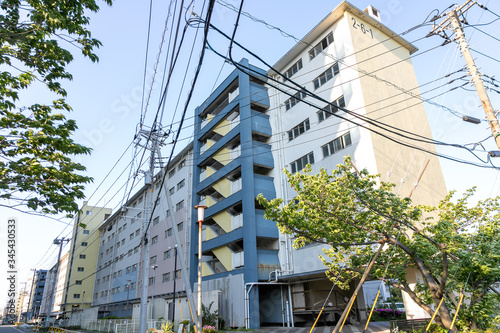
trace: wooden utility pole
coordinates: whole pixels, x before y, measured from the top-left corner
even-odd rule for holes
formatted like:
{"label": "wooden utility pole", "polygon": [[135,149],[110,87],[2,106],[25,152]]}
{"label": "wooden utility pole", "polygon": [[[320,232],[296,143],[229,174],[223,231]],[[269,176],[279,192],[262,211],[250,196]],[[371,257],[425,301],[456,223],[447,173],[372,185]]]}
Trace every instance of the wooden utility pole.
{"label": "wooden utility pole", "polygon": [[465,12],[478,2],[469,0],[461,6],[457,6],[452,10],[446,14],[447,16],[445,20],[433,28],[431,34],[438,34],[447,28],[448,28],[454,31],[456,38],[469,70],[473,82],[475,86],[482,104],[484,111],[492,132],[493,137],[499,150],[500,150],[500,127],[497,115],[491,104],[479,72],[476,66],[463,31],[459,17],[465,13]]}

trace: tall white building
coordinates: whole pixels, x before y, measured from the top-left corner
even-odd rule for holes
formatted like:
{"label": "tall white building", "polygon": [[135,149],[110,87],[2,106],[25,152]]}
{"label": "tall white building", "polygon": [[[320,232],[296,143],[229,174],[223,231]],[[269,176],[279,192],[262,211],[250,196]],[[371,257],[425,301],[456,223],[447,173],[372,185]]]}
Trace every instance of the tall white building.
{"label": "tall white building", "polygon": [[[409,196],[420,175],[423,174],[412,196],[413,202],[436,205],[447,193],[438,158],[433,155],[390,140],[383,135],[435,153],[434,145],[405,139],[390,132],[399,129],[418,134],[428,138],[432,138],[423,103],[419,97],[418,84],[410,57],[417,49],[380,22],[380,13],[370,5],[363,11],[344,1],[320,22],[273,66],[276,71],[269,71],[268,75],[290,86],[283,76],[287,77],[321,98],[317,99],[282,84],[269,88],[271,99],[270,117],[273,130],[272,149],[276,165],[272,172],[277,195],[287,202],[294,196],[281,170],[285,168],[293,173],[301,170],[308,163],[312,165],[312,172],[316,173],[322,168],[330,170],[343,161],[344,156],[351,156],[358,169],[366,169],[372,174],[380,174],[382,179],[396,184],[395,190],[402,196]],[[318,256],[322,254],[323,245],[309,245],[297,250],[292,247],[290,238],[280,234],[280,257],[281,271],[277,272],[276,281],[291,283],[292,295],[291,303],[296,321],[307,322],[311,320],[311,314],[321,306],[332,284],[324,278],[324,267]],[[346,296],[339,290],[334,293],[329,321],[335,321],[337,299],[339,310],[343,306],[342,298]],[[392,127],[381,128],[358,118],[357,115],[370,117]],[[358,319],[363,319],[365,304],[360,297],[357,304]],[[424,315],[417,309],[408,305],[408,310],[418,318]],[[350,114],[327,104],[328,102],[348,110],[355,114]]]}

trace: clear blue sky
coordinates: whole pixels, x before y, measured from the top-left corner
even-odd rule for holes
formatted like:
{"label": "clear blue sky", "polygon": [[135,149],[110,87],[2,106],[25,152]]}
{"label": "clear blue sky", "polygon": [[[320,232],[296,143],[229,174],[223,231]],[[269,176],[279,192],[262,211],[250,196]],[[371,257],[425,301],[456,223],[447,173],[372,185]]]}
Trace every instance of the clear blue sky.
{"label": "clear blue sky", "polygon": [[[100,12],[92,17],[91,29],[95,37],[103,41],[103,47],[97,51],[101,62],[95,64],[77,55],[69,68],[74,77],[73,81],[64,83],[68,91],[68,101],[74,110],[69,117],[77,120],[79,129],[75,136],[76,140],[93,148],[93,154],[81,160],[95,181],[87,187],[86,194],[90,205],[115,207],[123,196],[123,190],[119,191],[129,173],[127,166],[131,159],[132,150],[128,150],[119,164],[103,183],[104,177],[132,141],[140,116],[149,7],[148,1],[117,0],[112,7],[103,6]],[[2,217],[15,216],[19,219],[19,265],[22,269],[19,279],[25,282],[30,268],[47,269],[54,263],[57,249],[51,243],[58,235],[65,236],[69,233],[69,218],[58,222],[46,218],[30,216],[2,209]],[[244,10],[292,35],[301,38],[338,4],[334,1],[246,0]],[[444,10],[451,2],[395,0],[352,0],[353,4],[363,10],[369,3],[381,11],[383,23],[398,33],[420,24],[433,9]],[[430,126],[435,138],[445,142],[463,144],[477,142],[489,136],[491,131],[485,122],[478,125],[468,124],[445,110],[426,104]],[[274,63],[294,44],[294,40],[242,16],[236,39],[270,63]],[[478,186],[478,199],[500,194],[500,172],[441,160],[441,164],[448,188],[461,192],[473,186]],[[424,84],[466,65],[456,45],[452,43],[415,57],[413,63],[420,84]],[[219,83],[233,68],[208,50],[196,89],[187,114],[188,119],[182,132],[178,147],[183,148],[191,136],[193,110],[208,96],[215,84]],[[167,100],[163,125],[179,120],[186,96],[186,88],[190,85],[200,50],[202,30],[199,30],[185,85],[175,117],[174,112],[195,32],[191,27],[187,32],[185,43]],[[146,88],[149,90],[169,2],[153,1],[153,5]],[[435,99],[437,103],[478,118],[485,118],[475,93],[459,89]],[[473,48],[494,58],[500,45],[500,41],[468,27],[466,33]],[[422,39],[431,29],[427,25],[403,36],[423,52],[441,44],[443,40],[436,36]],[[235,12],[216,4],[212,23],[228,33],[232,32],[236,16]],[[148,124],[158,107],[159,88],[164,67],[160,65],[146,117]],[[499,63],[479,54],[474,54],[480,71],[490,76],[498,74]],[[470,24],[487,23],[498,18],[476,6],[468,12],[467,19]],[[208,41],[219,51],[226,54],[228,43],[211,30]],[[6,262],[0,260],[0,308],[6,300],[5,269]],[[41,89],[22,96],[26,103],[43,100],[49,102],[49,97]],[[439,153],[478,162],[471,154],[454,150],[438,148]],[[500,28],[500,20],[478,28],[494,36]],[[257,66],[264,66],[236,47],[233,54],[235,60],[246,56]],[[484,1],[491,10],[500,14],[500,3]],[[500,105],[497,92],[489,92],[494,106]],[[496,148],[492,138],[483,143],[488,151]],[[194,12],[201,13],[201,1],[195,1]],[[439,86],[444,81],[438,81],[423,91]],[[238,6],[240,1],[228,0],[228,3]],[[78,54],[79,50],[68,44],[69,49]],[[5,228],[0,229],[3,244]],[[111,187],[123,170],[123,176]],[[427,97],[438,94],[438,89]],[[167,38],[161,60],[166,50]]]}

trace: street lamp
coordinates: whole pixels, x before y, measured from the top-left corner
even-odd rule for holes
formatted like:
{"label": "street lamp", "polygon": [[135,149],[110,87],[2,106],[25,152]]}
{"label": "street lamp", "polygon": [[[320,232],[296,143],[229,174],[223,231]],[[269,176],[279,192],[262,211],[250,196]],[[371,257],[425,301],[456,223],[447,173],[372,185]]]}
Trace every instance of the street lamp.
{"label": "street lamp", "polygon": [[152,281],[152,293],[151,310],[151,322],[153,319],[153,311],[154,307],[153,303],[154,299],[154,293],[155,275],[155,271],[158,267],[158,265],[152,265],[151,267],[154,271]]}
{"label": "street lamp", "polygon": [[193,208],[197,209],[198,215],[199,230],[198,239],[198,305],[198,316],[197,321],[198,319],[198,323],[197,331],[200,333],[202,332],[202,304],[201,302],[202,298],[201,294],[202,272],[202,225],[204,218],[204,212],[207,206],[203,205],[198,205]]}

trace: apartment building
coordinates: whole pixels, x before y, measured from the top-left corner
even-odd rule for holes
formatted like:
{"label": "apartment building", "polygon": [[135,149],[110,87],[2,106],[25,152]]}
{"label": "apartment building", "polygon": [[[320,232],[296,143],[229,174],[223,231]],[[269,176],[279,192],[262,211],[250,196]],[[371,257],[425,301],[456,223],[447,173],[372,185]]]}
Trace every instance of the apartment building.
{"label": "apartment building", "polygon": [[41,303],[43,298],[43,294],[45,289],[45,284],[46,280],[47,270],[37,270],[34,274],[34,281],[30,293],[30,299],[28,308],[27,317],[28,321],[37,319],[39,315],[41,307]]}
{"label": "apartment building", "polygon": [[111,212],[110,208],[90,206],[85,201],[80,211],[75,217],[73,221],[73,230],[68,258],[68,268],[66,272],[65,285],[63,292],[63,300],[61,306],[61,310],[65,312],[70,312],[91,307],[94,283],[94,274],[97,262],[100,234],[99,226],[110,216]]}
{"label": "apartment building", "polygon": [[[183,251],[184,265],[190,267],[187,261],[189,250],[188,245],[190,220],[189,209],[192,205],[190,195],[192,172],[192,146],[190,143],[176,156],[166,168],[166,177],[163,189],[150,223],[147,213],[151,208],[146,205],[148,195],[152,195],[151,202],[155,201],[160,189],[163,172],[158,173],[152,180],[153,192],[148,191],[149,181],[137,192],[131,196],[121,208],[110,216],[100,227],[99,251],[94,285],[93,306],[98,308],[98,317],[113,316],[139,318],[144,249],[143,237],[147,224],[149,229],[149,269],[147,282],[148,286],[148,318],[172,317],[180,318],[178,312],[172,304],[175,298],[185,297],[185,287],[181,278],[180,265],[176,251]],[[180,236],[180,245],[175,242],[174,231]],[[168,206],[167,192],[171,199],[172,207]],[[152,300],[155,304],[151,307]]]}
{"label": "apartment building", "polygon": [[61,306],[63,299],[68,264],[69,251],[60,258],[59,263],[55,263],[47,272],[44,290],[40,308],[40,314],[39,316],[41,321],[45,321],[48,316],[52,322],[56,320],[58,316],[62,315],[63,312]]}
{"label": "apartment building", "polygon": [[[417,190],[413,192],[413,200],[418,203],[435,204],[447,193],[438,159],[433,155],[403,146],[371,131],[392,136],[387,130],[358,119],[357,114],[383,120],[386,125],[431,137],[423,103],[418,97],[418,85],[410,57],[417,49],[380,22],[380,13],[370,5],[364,12],[345,1],[340,4],[310,31],[267,72],[253,66],[244,59],[195,112],[196,121],[194,142],[193,201],[207,206],[202,234],[202,290],[221,290],[223,302],[218,311],[227,322],[256,329],[262,324],[304,324],[310,322],[321,307],[332,285],[323,273],[325,269],[320,259],[323,246],[313,244],[294,250],[290,237],[280,234],[273,223],[264,219],[262,211],[254,199],[261,192],[268,200],[279,196],[286,202],[293,199],[294,193],[287,184],[282,168],[295,174],[311,163],[313,174],[322,168],[331,170],[347,156],[351,156],[357,167],[383,176],[384,180],[396,183],[398,194],[409,195],[421,175]],[[327,321],[334,322],[344,308],[344,299],[350,294],[336,289],[329,306],[325,311]],[[191,267],[197,262],[197,230],[193,229],[191,236]],[[365,301],[360,297],[356,305],[356,321],[364,318]],[[190,270],[191,283],[196,286],[196,270]],[[435,151],[432,145],[419,145],[426,150]],[[408,306],[416,318],[419,310]],[[196,212],[192,211],[192,221],[196,220]],[[310,96],[304,89],[319,97]],[[343,112],[342,107],[354,113]],[[413,94],[401,93],[411,90]]]}

